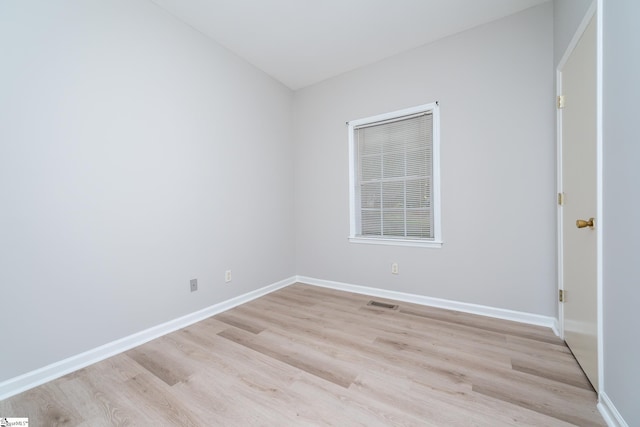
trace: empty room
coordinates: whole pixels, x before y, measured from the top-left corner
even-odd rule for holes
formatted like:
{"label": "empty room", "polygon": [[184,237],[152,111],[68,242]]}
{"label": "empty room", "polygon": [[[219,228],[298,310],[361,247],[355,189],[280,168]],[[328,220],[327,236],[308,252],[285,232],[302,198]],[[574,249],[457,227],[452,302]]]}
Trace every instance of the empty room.
{"label": "empty room", "polygon": [[640,426],[640,337],[636,329],[640,322],[640,229],[633,224],[640,214],[640,123],[634,115],[640,95],[640,3],[630,0],[347,0],[0,0],[0,425],[63,426],[154,425],[203,426]]}

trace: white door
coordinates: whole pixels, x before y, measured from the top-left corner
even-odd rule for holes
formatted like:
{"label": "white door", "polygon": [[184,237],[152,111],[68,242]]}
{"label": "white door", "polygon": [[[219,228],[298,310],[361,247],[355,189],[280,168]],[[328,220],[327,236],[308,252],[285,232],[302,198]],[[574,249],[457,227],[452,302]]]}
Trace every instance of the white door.
{"label": "white door", "polygon": [[[561,82],[564,98],[561,116],[562,148],[561,179],[563,196],[562,213],[562,282],[565,295],[563,309],[564,338],[595,389],[598,390],[597,281],[597,237],[598,217],[596,219],[597,199],[597,56],[596,20],[594,16],[561,71]],[[593,218],[593,226],[589,221]]]}

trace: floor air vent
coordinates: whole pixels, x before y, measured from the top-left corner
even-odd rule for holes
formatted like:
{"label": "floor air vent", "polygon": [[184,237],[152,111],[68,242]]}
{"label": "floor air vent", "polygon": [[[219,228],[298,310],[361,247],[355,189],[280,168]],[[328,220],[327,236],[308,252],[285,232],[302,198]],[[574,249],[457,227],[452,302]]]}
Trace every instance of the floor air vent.
{"label": "floor air vent", "polygon": [[389,309],[396,310],[398,309],[398,305],[391,304],[370,300],[367,305],[370,306],[376,307]]}

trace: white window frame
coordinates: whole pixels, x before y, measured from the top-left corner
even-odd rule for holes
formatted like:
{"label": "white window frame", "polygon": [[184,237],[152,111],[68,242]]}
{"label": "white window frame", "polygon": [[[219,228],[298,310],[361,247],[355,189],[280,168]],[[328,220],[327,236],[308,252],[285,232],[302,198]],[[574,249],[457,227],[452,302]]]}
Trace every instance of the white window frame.
{"label": "white window frame", "polygon": [[[442,247],[441,224],[440,181],[440,125],[439,106],[438,102],[413,107],[347,122],[349,135],[349,192],[350,214],[350,231],[348,240],[353,243],[423,247],[438,248]],[[433,163],[432,168],[432,184],[433,234],[433,239],[415,239],[399,237],[379,236],[358,236],[357,212],[358,206],[357,199],[358,195],[357,188],[357,172],[358,168],[354,132],[356,127],[376,122],[394,119],[405,116],[418,114],[424,112],[431,112],[433,121],[432,148]]]}

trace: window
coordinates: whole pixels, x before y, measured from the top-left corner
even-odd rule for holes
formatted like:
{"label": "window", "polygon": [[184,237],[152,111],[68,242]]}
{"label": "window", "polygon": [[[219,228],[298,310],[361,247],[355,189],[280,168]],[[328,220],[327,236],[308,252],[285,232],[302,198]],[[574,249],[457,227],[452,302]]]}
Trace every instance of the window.
{"label": "window", "polygon": [[349,129],[350,177],[350,241],[360,243],[390,244],[416,246],[440,247],[442,243],[440,233],[439,148],[439,112],[437,102],[403,110],[348,122]]}

